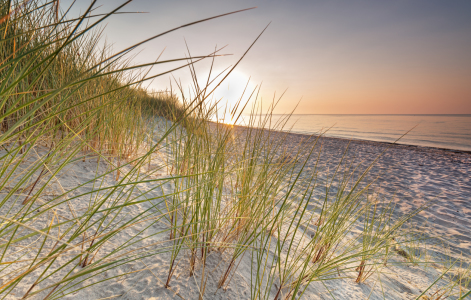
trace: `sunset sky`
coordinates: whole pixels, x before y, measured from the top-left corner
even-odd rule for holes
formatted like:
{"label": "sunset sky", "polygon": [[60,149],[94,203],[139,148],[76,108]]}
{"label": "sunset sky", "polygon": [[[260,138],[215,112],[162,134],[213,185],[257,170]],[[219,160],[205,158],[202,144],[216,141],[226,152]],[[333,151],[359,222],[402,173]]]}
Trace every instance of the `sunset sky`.
{"label": "sunset sky", "polygon": [[[471,1],[435,1],[427,0],[405,1],[251,1],[247,0],[229,1],[216,0],[176,1],[135,0],[122,11],[148,11],[144,14],[117,15],[110,19],[104,33],[116,51],[161,32],[189,22],[236,10],[257,6],[256,9],[213,20],[177,31],[140,47],[135,62],[151,62],[165,49],[160,60],[184,57],[187,52],[185,44],[186,39],[192,55],[204,55],[213,51],[216,46],[229,45],[221,52],[234,55],[217,59],[215,70],[221,70],[235,63],[270,21],[269,27],[236,69],[237,73],[221,86],[220,95],[225,96],[229,102],[234,102],[246,80],[251,76],[251,88],[263,82],[261,96],[267,105],[273,97],[288,89],[275,112],[282,113],[289,111],[302,99],[295,113],[312,114],[471,114]],[[201,82],[206,81],[210,61],[196,65]],[[167,75],[151,84],[153,89],[164,89],[169,86],[169,76]],[[190,85],[189,70],[173,73],[186,87]],[[114,0],[102,0],[100,11],[105,12],[122,2]],[[159,66],[157,72],[176,65]],[[86,5],[89,1],[79,1],[81,5]],[[79,6],[74,11],[83,10],[84,6]],[[63,1],[63,8],[71,1]]]}

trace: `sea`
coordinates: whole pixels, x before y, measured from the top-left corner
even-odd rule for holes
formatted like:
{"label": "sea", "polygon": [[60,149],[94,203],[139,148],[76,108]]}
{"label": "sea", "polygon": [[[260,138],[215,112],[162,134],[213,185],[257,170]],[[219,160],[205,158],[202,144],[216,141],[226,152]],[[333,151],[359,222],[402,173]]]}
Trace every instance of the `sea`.
{"label": "sea", "polygon": [[[396,115],[326,114],[295,114],[286,119],[287,115],[272,115],[271,124],[284,124],[282,130],[305,134],[317,134],[322,133],[326,136],[350,139],[369,140],[383,142],[395,142],[402,144],[466,151],[471,151],[471,115],[467,114],[455,115]],[[248,116],[243,116],[235,123],[239,125],[247,125]]]}

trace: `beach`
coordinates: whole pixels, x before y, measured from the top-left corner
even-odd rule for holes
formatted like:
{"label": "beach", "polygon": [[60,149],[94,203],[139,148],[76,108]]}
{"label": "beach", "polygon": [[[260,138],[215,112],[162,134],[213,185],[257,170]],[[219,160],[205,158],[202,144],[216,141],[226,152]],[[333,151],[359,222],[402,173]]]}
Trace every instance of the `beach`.
{"label": "beach", "polygon": [[322,299],[471,300],[471,117],[469,71],[470,4],[449,5],[433,3],[318,3],[267,3],[258,7],[250,1],[225,3],[209,0],[196,4],[150,1],[114,3],[27,0],[0,3],[0,149],[0,295],[1,299],[88,300],[122,299],[275,300]]}
{"label": "beach", "polygon": [[[394,219],[427,203],[431,206],[412,218],[405,227],[420,233],[427,246],[427,252],[423,258],[428,264],[410,263],[398,250],[390,256],[387,264],[381,264],[370,278],[363,283],[356,283],[350,272],[340,272],[328,280],[312,281],[302,295],[302,299],[402,299],[414,299],[439,277],[451,261],[458,259],[461,264],[452,270],[466,269],[470,263],[471,235],[471,155],[467,152],[366,141],[311,136],[291,133],[270,132],[271,139],[282,139],[285,151],[317,142],[315,153],[303,167],[302,177],[308,178],[313,167],[317,166],[318,184],[316,188],[320,194],[325,193],[325,183],[331,179],[342,159],[348,164],[352,162],[357,166],[355,174],[359,175],[374,162],[367,178],[376,180],[371,192],[395,203]],[[168,164],[170,153],[168,147],[162,147],[152,155],[152,162],[141,168],[142,175],[148,171],[147,182],[137,184],[137,204],[125,207],[117,213],[123,223],[140,216],[139,222],[114,234],[103,243],[98,252],[98,257],[103,256],[102,264],[108,261],[121,261],[117,266],[97,269],[93,277],[85,275],[62,286],[51,294],[54,298],[69,299],[197,299],[204,285],[204,299],[250,299],[253,271],[249,250],[237,260],[237,267],[224,287],[218,289],[218,281],[223,274],[230,257],[231,251],[210,251],[204,267],[197,261],[192,275],[188,267],[189,250],[182,249],[169,286],[165,288],[171,259],[168,222],[160,217],[166,213],[166,203],[162,199],[170,199],[175,187],[173,181],[165,181],[171,172]],[[98,201],[84,195],[74,199],[74,194],[85,195],[96,188],[96,173],[106,174],[109,167],[106,162],[93,159],[78,159],[56,176],[57,181],[49,185],[51,203],[44,197],[32,206],[39,212],[47,205],[62,201],[52,196],[77,186],[81,186],[66,195],[71,199],[63,202],[35,219],[34,228],[47,228],[49,222],[71,219],[77,214],[85,213],[90,208],[90,201]],[[82,272],[87,269],[70,266],[59,267],[69,260],[59,257],[54,263],[58,271],[36,287],[45,289],[32,297],[40,299],[52,292],[47,285],[65,276]],[[24,295],[34,281],[24,279],[8,297],[12,299]],[[456,274],[449,272],[431,290],[440,292],[441,287],[445,292],[448,280]],[[117,179],[114,173],[105,175],[100,181],[100,186],[115,185]],[[162,119],[154,131],[156,140],[163,133],[170,123]],[[35,239],[31,238],[17,243],[12,251],[31,245]],[[277,291],[277,283],[273,282],[266,294],[268,299],[274,298]],[[243,127],[234,127],[235,132],[242,135],[247,129]],[[60,234],[60,229],[52,228],[48,235]],[[133,245],[120,251],[123,241]],[[106,205],[112,207],[114,199],[108,199]],[[79,249],[70,249],[69,253],[79,253]],[[46,155],[38,150],[36,156]],[[21,208],[18,203],[13,210]],[[133,168],[131,163],[124,168]]]}
{"label": "beach", "polygon": [[[434,205],[415,218],[418,225],[430,225],[433,229],[432,233],[449,241],[455,255],[462,253],[469,257],[471,249],[471,152],[436,148],[415,146],[360,140],[352,140],[328,137],[320,137],[318,144],[322,149],[319,164],[324,170],[324,177],[328,178],[333,169],[338,165],[343,155],[347,152],[347,158],[352,159],[366,167],[373,163],[377,159],[369,173],[373,177],[379,175],[376,185],[380,193],[396,202],[398,210],[404,212],[430,201]],[[306,135],[290,133],[286,141],[287,145],[295,146],[311,137]],[[317,157],[310,159],[310,166],[316,164]],[[284,132],[278,134],[284,137]]]}

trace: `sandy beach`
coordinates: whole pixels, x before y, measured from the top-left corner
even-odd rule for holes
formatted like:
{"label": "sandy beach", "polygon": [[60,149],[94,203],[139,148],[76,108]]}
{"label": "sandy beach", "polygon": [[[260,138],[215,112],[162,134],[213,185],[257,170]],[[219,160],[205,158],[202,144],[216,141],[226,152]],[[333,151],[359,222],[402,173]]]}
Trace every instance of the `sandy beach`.
{"label": "sandy beach", "polygon": [[[406,258],[394,252],[387,265],[383,265],[364,283],[356,283],[351,274],[340,272],[329,280],[312,282],[300,298],[305,299],[414,299],[444,271],[445,266],[455,259],[465,262],[458,267],[467,269],[471,255],[471,154],[465,152],[363,141],[320,137],[317,148],[322,147],[321,157],[313,156],[308,162],[302,176],[308,177],[313,166],[318,163],[319,183],[317,188],[322,194],[323,181],[329,180],[348,147],[345,158],[361,164],[357,173],[366,168],[384,151],[371,170],[369,178],[379,176],[375,184],[374,192],[396,202],[395,217],[399,216],[432,200],[434,205],[413,218],[409,225],[417,232],[422,232],[427,245],[427,265],[406,263]],[[169,288],[165,288],[171,258],[168,225],[165,221],[153,222],[156,217],[165,214],[165,200],[173,194],[173,183],[164,181],[169,172],[168,166],[169,148],[163,148],[152,155],[152,163],[141,171],[155,170],[146,177],[150,182],[137,184],[137,204],[123,208],[119,213],[120,223],[141,216],[142,221],[117,233],[104,243],[98,255],[105,255],[104,260],[123,260],[117,266],[99,269],[93,277],[84,276],[62,286],[51,294],[56,299],[198,299],[202,287],[201,274],[205,271],[205,299],[251,299],[251,260],[248,252],[237,261],[238,265],[229,282],[224,288],[217,289],[218,281],[225,269],[220,267],[228,262],[230,251],[209,253],[205,267],[197,263],[195,273],[190,277],[187,258],[190,254],[183,249]],[[38,229],[46,227],[55,213],[57,220],[73,219],[74,215],[86,212],[91,201],[90,197],[73,197],[96,189],[95,174],[107,172],[107,163],[94,159],[76,160],[57,175],[54,183],[49,186],[51,197],[76,186],[81,186],[67,195],[70,200],[49,211],[33,224]],[[86,270],[68,265],[60,267],[63,260],[59,258],[53,263],[58,272],[37,286],[46,290],[35,295],[33,299],[41,299],[51,292],[47,281]],[[305,135],[274,132],[271,138],[278,139],[285,138],[284,144],[287,150],[301,144],[312,143],[314,138]],[[24,279],[7,298],[14,299],[24,294],[33,282]],[[100,186],[116,184],[115,173],[103,176]],[[451,277],[447,274],[431,291],[440,291]],[[35,239],[31,238],[16,243],[15,250],[31,245]],[[156,140],[169,123],[162,121],[154,132]],[[46,205],[54,205],[43,198],[33,205],[39,211]],[[275,281],[269,289],[268,300],[275,297],[277,285]],[[122,251],[118,250],[123,241],[134,244]],[[49,235],[59,234],[60,228],[50,229]],[[235,130],[240,133],[247,129],[240,127]],[[37,156],[43,155],[38,147]],[[20,209],[19,203],[12,210]],[[109,199],[108,206],[115,200]],[[5,196],[6,189],[0,195]]]}
{"label": "sandy beach", "polygon": [[[414,220],[420,226],[429,226],[434,229],[427,230],[427,232],[440,237],[449,242],[455,256],[461,253],[471,258],[471,180],[471,152],[426,147],[422,147],[361,140],[350,140],[328,137],[321,137],[319,141],[319,147],[322,146],[321,156],[319,162],[324,171],[325,178],[329,178],[329,172],[338,165],[343,155],[347,150],[347,157],[359,162],[364,166],[369,166],[378,156],[379,158],[369,173],[372,177],[380,175],[376,183],[379,192],[385,196],[395,200],[398,211],[406,211],[432,200],[433,206],[419,215]],[[286,145],[297,145],[310,137],[306,135],[290,133],[286,141]],[[311,159],[311,165],[315,165],[317,157]]]}
{"label": "sandy beach", "polygon": [[246,300],[386,300],[471,300],[471,91],[469,83],[471,64],[471,3],[450,3],[423,0],[398,2],[306,1],[299,3],[268,1],[260,5],[252,1],[110,1],[8,0],[0,3],[0,299],[87,300],[125,299]]}

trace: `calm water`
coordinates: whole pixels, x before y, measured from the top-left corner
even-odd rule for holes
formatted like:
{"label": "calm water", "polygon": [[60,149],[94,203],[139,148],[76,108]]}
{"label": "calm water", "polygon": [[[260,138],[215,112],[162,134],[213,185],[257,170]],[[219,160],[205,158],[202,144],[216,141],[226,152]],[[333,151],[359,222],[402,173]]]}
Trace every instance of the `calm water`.
{"label": "calm water", "polygon": [[[422,146],[426,146],[471,151],[471,115],[293,115],[284,128],[292,128],[292,132],[312,134],[330,128],[325,135],[350,139],[357,139],[390,142],[393,142],[409,130],[414,129],[401,139],[398,143]],[[284,116],[280,115],[273,115],[273,121],[278,121]],[[239,124],[244,126],[244,120],[240,120]]]}

